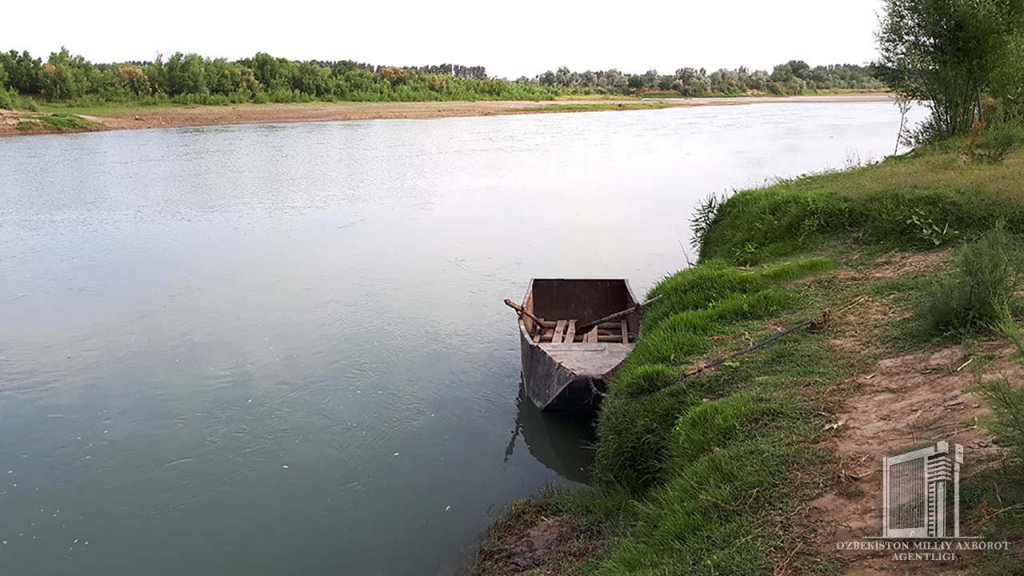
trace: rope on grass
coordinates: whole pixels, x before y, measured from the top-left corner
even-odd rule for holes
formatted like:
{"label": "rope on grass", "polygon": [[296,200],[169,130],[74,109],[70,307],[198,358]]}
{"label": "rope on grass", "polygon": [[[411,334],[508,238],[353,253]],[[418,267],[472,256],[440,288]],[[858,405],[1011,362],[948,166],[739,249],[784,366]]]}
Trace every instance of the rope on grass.
{"label": "rope on grass", "polygon": [[[820,318],[805,320],[748,347],[728,354],[712,362],[696,364],[687,369],[677,378],[665,385],[635,396],[627,397],[632,400],[639,399],[652,395],[678,383],[706,372],[733,360],[750,354],[782,338],[805,328],[811,333],[815,333],[825,329],[832,322],[833,312],[828,308],[822,310]],[[840,314],[868,300],[865,295],[837,309],[836,314]],[[607,395],[591,385],[592,394],[602,396]]]}

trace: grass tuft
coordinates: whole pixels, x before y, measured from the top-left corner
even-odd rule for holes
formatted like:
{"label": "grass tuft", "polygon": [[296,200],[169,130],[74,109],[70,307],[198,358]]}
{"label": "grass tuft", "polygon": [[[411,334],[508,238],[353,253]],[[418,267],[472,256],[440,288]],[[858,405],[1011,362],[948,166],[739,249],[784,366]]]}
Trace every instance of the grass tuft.
{"label": "grass tuft", "polygon": [[20,118],[16,126],[18,131],[51,130],[65,131],[74,130],[87,130],[101,125],[100,124],[71,114],[40,114],[26,117]]}
{"label": "grass tuft", "polygon": [[678,421],[671,436],[670,459],[673,467],[688,466],[698,459],[726,446],[743,432],[752,432],[755,427],[771,417],[776,416],[791,408],[763,394],[747,391],[743,391],[721,399],[703,403],[686,412]]}
{"label": "grass tuft", "polygon": [[54,114],[50,115],[43,115],[36,117],[50,128],[58,130],[78,130],[91,128],[99,125],[98,123],[81,118],[81,117],[69,114]]}
{"label": "grass tuft", "polygon": [[1001,225],[960,249],[957,261],[957,269],[937,282],[928,290],[921,313],[927,327],[933,333],[964,333],[981,328],[987,328],[1003,319],[1003,311],[1009,307],[1019,284],[1020,275],[1019,268],[1020,256],[1012,237]]}

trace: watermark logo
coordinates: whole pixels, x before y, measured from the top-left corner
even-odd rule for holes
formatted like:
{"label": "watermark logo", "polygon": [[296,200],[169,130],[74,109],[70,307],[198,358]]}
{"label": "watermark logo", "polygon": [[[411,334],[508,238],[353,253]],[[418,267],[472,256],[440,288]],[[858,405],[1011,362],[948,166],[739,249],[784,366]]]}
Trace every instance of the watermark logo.
{"label": "watermark logo", "polygon": [[961,468],[964,463],[964,450],[961,445],[940,441],[935,445],[884,458],[882,464],[882,517],[881,536],[868,537],[863,540],[838,542],[838,550],[881,551],[891,554],[891,560],[897,562],[943,562],[956,561],[961,552],[983,550],[1009,550],[1009,543],[1004,541],[987,541],[979,537],[965,536],[961,529],[960,500],[960,486]]}
{"label": "watermark logo", "polygon": [[963,446],[942,441],[932,446],[883,459],[883,514],[882,539],[919,538],[960,538],[960,468],[964,461]]}

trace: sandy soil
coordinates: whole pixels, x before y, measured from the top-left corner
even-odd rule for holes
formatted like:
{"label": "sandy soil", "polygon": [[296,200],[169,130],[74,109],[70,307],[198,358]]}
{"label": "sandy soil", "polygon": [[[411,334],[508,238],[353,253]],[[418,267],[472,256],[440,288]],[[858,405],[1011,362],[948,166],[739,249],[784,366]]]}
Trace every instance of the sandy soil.
{"label": "sandy soil", "polygon": [[[157,128],[166,127],[242,124],[391,119],[418,119],[538,113],[568,112],[550,106],[638,104],[638,100],[561,100],[553,101],[408,102],[277,104],[245,104],[230,106],[206,106],[171,108],[145,107],[129,107],[113,109],[101,116],[81,116],[100,124],[89,131]],[[671,107],[719,106],[764,103],[816,103],[889,101],[892,96],[885,94],[851,94],[823,96],[652,99],[643,101],[663,103]],[[0,111],[0,135],[38,134],[51,133],[56,131],[41,129],[26,131],[17,130],[18,119],[30,114]]]}
{"label": "sandy soil", "polygon": [[[879,355],[883,358],[866,364],[866,370],[851,381],[857,391],[843,403],[832,417],[836,431],[822,446],[837,456],[839,463],[839,485],[808,504],[803,527],[818,552],[840,563],[845,576],[905,575],[920,573],[925,565],[892,561],[891,552],[869,551],[836,551],[836,543],[880,536],[881,527],[881,457],[940,440],[964,445],[969,465],[964,468],[965,478],[994,461],[1001,455],[987,431],[978,424],[988,411],[981,399],[970,390],[973,386],[1008,374],[1020,375],[1022,369],[1010,359],[1012,350],[1000,341],[984,342],[971,352],[960,346],[935,347],[910,353],[886,355],[879,345],[878,336],[884,323],[906,319],[908,313],[885,298],[871,299],[837,323],[835,336],[830,342],[838,353],[859,357]],[[894,254],[880,267],[865,271],[843,270],[838,276],[845,282],[867,282],[889,278],[903,278],[931,273],[947,264],[952,252],[941,251],[928,253]],[[941,564],[928,563],[929,574],[959,574],[965,571],[963,560]],[[969,366],[976,357],[987,354],[996,359],[978,374]]]}

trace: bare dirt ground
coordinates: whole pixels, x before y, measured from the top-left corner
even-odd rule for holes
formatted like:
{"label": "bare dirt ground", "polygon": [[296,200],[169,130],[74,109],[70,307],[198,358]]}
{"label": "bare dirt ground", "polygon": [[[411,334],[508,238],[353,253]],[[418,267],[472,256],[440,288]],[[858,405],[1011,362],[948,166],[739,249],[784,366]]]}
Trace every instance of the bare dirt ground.
{"label": "bare dirt ground", "polygon": [[[100,124],[87,130],[64,130],[70,132],[238,124],[281,123],[388,119],[418,119],[538,113],[595,111],[603,109],[583,110],[566,110],[561,107],[568,105],[600,106],[631,105],[653,102],[669,107],[719,106],[767,103],[817,103],[890,101],[889,94],[850,94],[846,95],[775,97],[700,98],[686,99],[515,101],[435,102],[310,103],[306,104],[244,104],[228,106],[162,107],[135,107],[111,108],[96,116],[83,115],[82,118]],[[38,129],[27,131],[17,129],[19,119],[31,113],[0,111],[0,136],[8,135],[53,133],[59,130]]]}
{"label": "bare dirt ground", "polygon": [[548,501],[522,501],[514,505],[504,520],[492,526],[478,554],[474,565],[470,572],[471,576],[560,576],[577,573],[583,564],[608,543],[603,537],[575,524]]}
{"label": "bare dirt ground", "polygon": [[[932,348],[911,353],[886,355],[877,340],[882,325],[907,318],[908,314],[885,298],[869,300],[863,307],[837,322],[831,343],[840,354],[883,358],[865,364],[866,370],[852,380],[855,390],[834,415],[835,433],[823,445],[839,458],[839,485],[808,504],[804,527],[819,553],[838,562],[849,576],[872,576],[921,573],[922,563],[892,561],[892,552],[837,550],[837,542],[861,541],[881,535],[882,458],[943,440],[965,446],[965,477],[999,458],[999,451],[986,431],[977,425],[988,409],[969,388],[1002,375],[1021,374],[1021,367],[1010,360],[1012,350],[997,342],[980,343],[970,350],[958,345]],[[844,270],[839,277],[848,282],[865,282],[878,279],[913,276],[941,267],[949,252],[895,255],[879,268],[862,271]],[[961,560],[944,564],[928,563],[928,574],[961,574],[965,567]],[[993,359],[981,370],[977,370],[984,357]],[[970,526],[963,526],[964,533],[970,533]]]}

